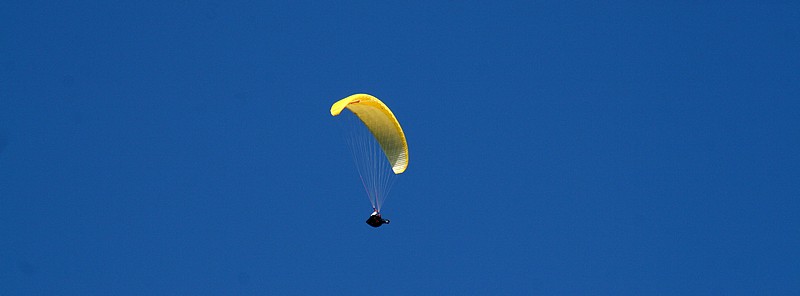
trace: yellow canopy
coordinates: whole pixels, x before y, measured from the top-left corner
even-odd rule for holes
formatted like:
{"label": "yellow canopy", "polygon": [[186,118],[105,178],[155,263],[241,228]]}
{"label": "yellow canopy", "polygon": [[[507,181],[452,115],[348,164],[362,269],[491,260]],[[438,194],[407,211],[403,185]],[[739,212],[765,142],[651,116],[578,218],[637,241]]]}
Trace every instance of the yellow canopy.
{"label": "yellow canopy", "polygon": [[367,127],[378,142],[392,167],[393,173],[398,174],[403,173],[406,169],[408,165],[408,147],[404,133],[398,121],[390,109],[382,102],[375,97],[367,94],[354,94],[336,102],[332,106],[330,111],[332,116],[337,116],[346,108],[356,115]]}

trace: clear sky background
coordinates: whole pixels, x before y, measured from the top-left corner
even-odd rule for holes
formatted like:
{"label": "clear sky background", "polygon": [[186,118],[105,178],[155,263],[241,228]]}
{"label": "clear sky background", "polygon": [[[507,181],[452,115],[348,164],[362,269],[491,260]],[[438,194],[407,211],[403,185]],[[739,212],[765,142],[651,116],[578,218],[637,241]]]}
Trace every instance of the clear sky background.
{"label": "clear sky background", "polygon": [[[0,1],[0,295],[800,295],[800,6],[797,1],[512,2],[440,1],[251,1],[12,1]],[[371,93],[390,105],[406,131],[411,152],[409,169],[398,180],[382,211],[393,223],[375,230],[364,223],[371,210],[329,106],[338,99],[359,92]]]}

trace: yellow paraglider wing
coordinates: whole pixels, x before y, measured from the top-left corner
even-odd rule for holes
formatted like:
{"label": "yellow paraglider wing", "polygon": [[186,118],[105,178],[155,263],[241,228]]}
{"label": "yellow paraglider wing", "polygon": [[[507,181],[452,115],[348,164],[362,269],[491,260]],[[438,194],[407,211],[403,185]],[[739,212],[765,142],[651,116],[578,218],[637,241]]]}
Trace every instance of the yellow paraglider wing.
{"label": "yellow paraglider wing", "polygon": [[399,123],[394,115],[386,105],[375,97],[367,94],[354,94],[336,102],[332,106],[330,111],[332,116],[337,116],[346,108],[356,115],[366,126],[378,142],[392,167],[393,173],[398,174],[403,173],[406,169],[408,165],[408,147],[404,133]]}

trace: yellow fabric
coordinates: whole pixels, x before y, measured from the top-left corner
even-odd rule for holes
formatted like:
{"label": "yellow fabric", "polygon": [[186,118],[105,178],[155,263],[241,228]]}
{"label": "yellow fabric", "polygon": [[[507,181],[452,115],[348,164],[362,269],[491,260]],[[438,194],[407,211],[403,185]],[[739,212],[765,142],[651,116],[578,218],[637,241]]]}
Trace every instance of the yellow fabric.
{"label": "yellow fabric", "polygon": [[355,114],[367,127],[378,142],[392,167],[394,173],[399,174],[404,172],[408,165],[408,147],[404,133],[399,123],[394,115],[386,105],[375,97],[367,94],[354,94],[336,102],[332,106],[330,111],[332,116],[337,116],[346,108]]}

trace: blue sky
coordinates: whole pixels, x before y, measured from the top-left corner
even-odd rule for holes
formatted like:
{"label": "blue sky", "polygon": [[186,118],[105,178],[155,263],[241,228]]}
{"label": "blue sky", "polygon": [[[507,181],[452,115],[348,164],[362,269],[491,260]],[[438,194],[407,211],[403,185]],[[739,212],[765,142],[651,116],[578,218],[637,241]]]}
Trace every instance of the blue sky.
{"label": "blue sky", "polygon": [[[5,1],[0,4],[0,295],[698,295],[800,295],[800,157],[800,5],[793,1],[613,2],[428,2],[339,1],[241,2],[192,0],[175,2],[47,1]],[[410,145],[410,165],[398,180],[382,211],[393,223],[375,230],[363,223],[371,210],[329,107],[334,101],[358,92],[372,93],[390,106],[404,127]]]}

